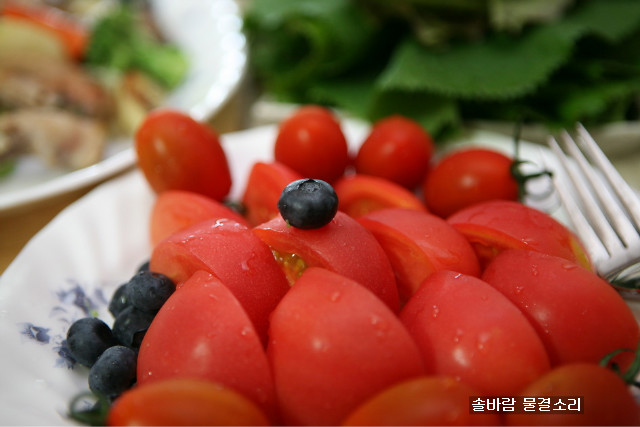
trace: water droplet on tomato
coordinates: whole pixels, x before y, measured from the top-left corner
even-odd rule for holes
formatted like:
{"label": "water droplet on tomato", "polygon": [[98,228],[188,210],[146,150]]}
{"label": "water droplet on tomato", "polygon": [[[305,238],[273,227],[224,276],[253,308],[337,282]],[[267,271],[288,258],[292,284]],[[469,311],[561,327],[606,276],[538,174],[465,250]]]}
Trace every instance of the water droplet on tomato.
{"label": "water droplet on tomato", "polygon": [[341,295],[342,294],[338,291],[334,291],[330,296],[330,301],[332,302],[336,302],[340,299]]}
{"label": "water droplet on tomato", "polygon": [[438,317],[440,309],[439,308],[437,305],[433,305],[432,310],[432,316],[434,319]]}

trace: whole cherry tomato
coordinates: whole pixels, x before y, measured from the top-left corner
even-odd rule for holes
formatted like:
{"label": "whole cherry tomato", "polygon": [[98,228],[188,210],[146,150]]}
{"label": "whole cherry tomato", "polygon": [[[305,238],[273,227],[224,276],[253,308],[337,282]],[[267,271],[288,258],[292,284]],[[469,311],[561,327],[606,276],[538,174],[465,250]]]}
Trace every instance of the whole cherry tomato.
{"label": "whole cherry tomato", "polygon": [[302,107],[280,124],[274,148],[275,160],[288,166],[306,178],[320,179],[329,182],[333,182],[343,174],[349,162],[347,142],[339,123],[330,111],[323,107],[310,105]]}
{"label": "whole cherry tomato", "polygon": [[158,193],[168,189],[193,191],[220,201],[228,194],[231,186],[231,177],[225,153],[219,142],[218,134],[210,127],[181,112],[163,109],[149,113],[135,134],[135,143],[138,164],[153,190]]}
{"label": "whole cherry tomato", "polygon": [[134,387],[119,397],[113,404],[108,414],[107,425],[119,426],[130,425],[177,425],[194,426],[198,425],[215,426],[270,425],[263,412],[255,403],[236,391],[213,382],[189,378],[172,378]]}
{"label": "whole cherry tomato", "polygon": [[427,174],[423,186],[423,191],[426,205],[431,212],[443,217],[447,217],[462,208],[480,202],[494,199],[517,200],[518,196],[518,185],[511,173],[512,159],[501,153],[487,148],[467,148],[450,152],[437,162]]}
{"label": "whole cherry tomato", "polygon": [[375,123],[369,135],[363,143],[358,152],[355,161],[355,166],[358,173],[382,177],[397,183],[405,187],[412,189],[419,185],[428,169],[434,149],[434,144],[430,135],[416,122],[408,118],[398,115],[392,115]]}
{"label": "whole cherry tomato", "polygon": [[[595,425],[638,425],[639,420],[638,407],[626,383],[612,371],[597,364],[587,363],[577,363],[564,365],[554,369],[531,383],[519,395],[536,399],[536,403],[547,404],[540,397],[549,398],[550,410],[538,411],[531,413],[512,413],[506,415],[506,425],[576,425],[580,426]],[[568,401],[566,397],[581,398],[580,409],[576,400]],[[569,402],[574,406],[570,408],[576,411],[569,410]],[[560,408],[565,410],[551,410],[555,408]]]}

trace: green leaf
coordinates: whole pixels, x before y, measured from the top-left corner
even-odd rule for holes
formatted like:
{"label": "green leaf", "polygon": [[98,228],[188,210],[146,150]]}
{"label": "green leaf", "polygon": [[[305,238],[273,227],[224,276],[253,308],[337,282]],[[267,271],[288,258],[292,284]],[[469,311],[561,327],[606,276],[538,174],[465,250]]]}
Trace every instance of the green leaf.
{"label": "green leaf", "polygon": [[608,121],[624,120],[627,105],[640,91],[640,78],[630,81],[604,82],[596,85],[592,85],[571,91],[560,102],[558,106],[559,116],[569,123],[574,123],[578,121],[585,122],[593,121],[598,119]]}
{"label": "green leaf", "polygon": [[636,0],[591,0],[589,1],[583,1],[581,7],[577,9],[575,13],[567,17],[566,22],[570,24],[582,27],[585,33],[592,33],[607,40],[612,43],[618,42],[640,27],[640,2]]}
{"label": "green leaf", "polygon": [[347,71],[369,53],[378,27],[377,22],[350,1],[342,0],[262,0],[254,3],[245,18],[245,26],[250,42],[252,64],[269,89],[279,92],[294,91],[320,78],[325,78],[338,75]]}
{"label": "green leaf", "polygon": [[528,94],[547,81],[552,72],[561,66],[570,56],[574,40],[580,32],[580,28],[572,25],[551,25],[537,28],[518,38],[509,38],[496,35],[485,40],[473,43],[458,44],[445,51],[438,51],[424,47],[412,40],[407,40],[399,49],[382,78],[381,83],[384,88],[409,91],[429,91],[448,97],[487,99],[506,99]]}

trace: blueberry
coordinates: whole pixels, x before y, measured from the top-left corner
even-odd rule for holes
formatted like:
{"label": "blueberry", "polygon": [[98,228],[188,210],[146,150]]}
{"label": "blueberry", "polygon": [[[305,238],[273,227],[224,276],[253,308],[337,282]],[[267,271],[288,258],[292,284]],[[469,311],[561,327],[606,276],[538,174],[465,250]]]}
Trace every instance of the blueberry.
{"label": "blueberry", "polygon": [[146,332],[154,318],[154,314],[140,310],[133,306],[129,306],[120,312],[116,318],[113,325],[113,333],[117,340],[123,345],[134,349],[138,349]]}
{"label": "blueberry", "polygon": [[290,225],[297,228],[306,229],[319,228],[327,224],[332,220],[336,213],[338,208],[338,197],[331,185],[324,181],[316,179],[301,179],[292,182],[285,187],[281,194],[278,204],[278,208],[284,220]]}
{"label": "blueberry", "polygon": [[148,271],[140,271],[131,278],[127,285],[127,292],[130,303],[138,309],[144,311],[153,313],[158,311],[175,290],[176,286],[168,277],[162,274]]}
{"label": "blueberry", "polygon": [[95,393],[113,399],[132,386],[135,382],[136,378],[137,356],[134,350],[127,347],[118,345],[109,348],[101,355],[91,368],[89,372],[89,388]]}
{"label": "blueberry", "polygon": [[109,312],[112,314],[114,318],[117,317],[120,312],[129,305],[128,288],[128,282],[119,286],[114,293],[109,303],[108,308]]}
{"label": "blueberry", "polygon": [[103,352],[110,347],[117,344],[117,342],[109,326],[100,319],[92,317],[87,317],[75,321],[70,327],[67,332],[67,346],[74,359],[79,363],[88,367],[91,367]]}

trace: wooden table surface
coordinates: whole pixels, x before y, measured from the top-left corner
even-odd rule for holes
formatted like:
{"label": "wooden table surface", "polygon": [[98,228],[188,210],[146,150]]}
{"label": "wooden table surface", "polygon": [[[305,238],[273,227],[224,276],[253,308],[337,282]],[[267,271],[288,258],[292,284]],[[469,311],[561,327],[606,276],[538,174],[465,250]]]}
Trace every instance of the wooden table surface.
{"label": "wooden table surface", "polygon": [[[32,237],[67,206],[81,197],[100,183],[93,186],[34,204],[7,212],[0,212],[0,275]],[[210,122],[218,132],[223,133],[241,129],[246,127],[250,124],[249,111],[253,98],[241,90],[225,104],[219,113]],[[613,159],[614,163],[623,176],[636,188],[640,189],[640,146],[632,154]]]}

